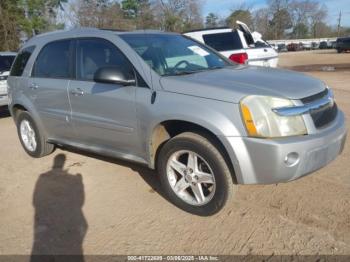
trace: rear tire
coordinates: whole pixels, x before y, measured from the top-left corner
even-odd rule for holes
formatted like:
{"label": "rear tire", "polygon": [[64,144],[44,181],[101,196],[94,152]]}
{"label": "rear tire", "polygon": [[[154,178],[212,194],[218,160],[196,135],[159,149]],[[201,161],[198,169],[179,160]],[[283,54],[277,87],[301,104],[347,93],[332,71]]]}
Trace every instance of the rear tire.
{"label": "rear tire", "polygon": [[27,154],[35,158],[39,158],[50,154],[54,151],[55,147],[53,144],[47,143],[47,141],[31,116],[27,111],[21,111],[16,118],[16,124],[17,128],[18,136],[23,147]]}
{"label": "rear tire", "polygon": [[161,183],[167,198],[178,207],[187,212],[201,216],[210,216],[220,211],[232,196],[234,191],[234,186],[230,170],[225,160],[218,150],[209,140],[204,137],[194,133],[187,132],[176,136],[168,141],[161,149],[157,161],[157,165]]}

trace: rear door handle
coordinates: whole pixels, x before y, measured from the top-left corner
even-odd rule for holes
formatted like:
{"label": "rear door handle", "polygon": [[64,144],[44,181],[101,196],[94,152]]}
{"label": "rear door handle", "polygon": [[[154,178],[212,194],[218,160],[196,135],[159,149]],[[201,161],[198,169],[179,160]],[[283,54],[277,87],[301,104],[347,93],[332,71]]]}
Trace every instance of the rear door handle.
{"label": "rear door handle", "polygon": [[39,88],[39,85],[35,84],[37,83],[33,83],[28,87],[31,89],[35,90]]}
{"label": "rear door handle", "polygon": [[84,91],[82,89],[78,88],[76,89],[71,91],[71,94],[75,96],[83,96],[84,95]]}

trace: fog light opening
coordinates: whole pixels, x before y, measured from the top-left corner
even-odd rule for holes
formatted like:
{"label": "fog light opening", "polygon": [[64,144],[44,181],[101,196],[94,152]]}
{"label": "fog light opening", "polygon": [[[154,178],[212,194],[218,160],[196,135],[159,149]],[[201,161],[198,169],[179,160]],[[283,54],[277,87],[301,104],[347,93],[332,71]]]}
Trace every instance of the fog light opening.
{"label": "fog light opening", "polygon": [[293,153],[290,153],[286,156],[284,160],[285,164],[289,167],[292,167],[298,164],[300,159],[299,156],[299,154],[295,152],[291,152]]}

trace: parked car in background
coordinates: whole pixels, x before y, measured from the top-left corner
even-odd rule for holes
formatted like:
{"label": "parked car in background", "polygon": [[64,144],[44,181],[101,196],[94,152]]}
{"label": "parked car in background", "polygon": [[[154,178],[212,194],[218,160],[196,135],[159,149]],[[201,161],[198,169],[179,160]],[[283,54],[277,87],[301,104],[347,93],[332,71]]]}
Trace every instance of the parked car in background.
{"label": "parked car in background", "polygon": [[319,43],[315,42],[312,42],[311,45],[312,50],[320,49],[319,48]]}
{"label": "parked car in background", "polygon": [[261,35],[256,32],[251,33],[251,32],[247,25],[237,20],[238,28],[239,29],[225,28],[194,30],[183,34],[209,46],[218,51],[223,55],[233,61],[240,64],[245,64],[261,66],[276,67],[278,63],[278,53],[267,43],[261,39]]}
{"label": "parked car in background", "polygon": [[341,37],[343,38],[338,38],[336,42],[336,48],[338,53],[341,53],[346,51],[350,51],[350,37]]}
{"label": "parked car in background", "polygon": [[277,44],[273,44],[272,42],[272,44],[268,43],[274,50],[278,51],[278,45]]}
{"label": "parked car in background", "polygon": [[0,52],[0,106],[3,106],[8,104],[7,85],[7,80],[9,73],[11,67],[14,59],[15,59],[16,53],[10,52]]}
{"label": "parked car in background", "polygon": [[319,49],[328,49],[328,45],[327,41],[321,41],[319,47]]}
{"label": "parked car in background", "polygon": [[332,90],[322,81],[297,72],[254,66],[239,65],[230,61],[209,47],[180,34],[150,31],[120,32],[92,29],[76,29],[69,31],[39,35],[28,41],[20,51],[14,63],[8,80],[10,101],[9,109],[17,127],[19,139],[24,149],[30,156],[38,158],[52,153],[56,145],[67,146],[140,163],[157,170],[166,198],[182,209],[201,216],[207,216],[219,212],[235,192],[235,184],[274,184],[294,180],[319,169],[335,159],[343,150],[346,137],[346,125],[343,112],[336,105]]}
{"label": "parked car in background", "polygon": [[312,43],[310,42],[303,42],[301,43],[303,50],[311,50],[312,48]]}
{"label": "parked car in background", "polygon": [[337,43],[337,41],[331,41],[330,44],[331,45],[330,48],[332,49],[336,49]]}
{"label": "parked car in background", "polygon": [[288,50],[286,44],[278,44],[278,52],[288,52]]}
{"label": "parked car in background", "polygon": [[287,45],[288,52],[289,51],[301,51],[302,49],[302,45],[299,44],[301,43],[291,43]]}

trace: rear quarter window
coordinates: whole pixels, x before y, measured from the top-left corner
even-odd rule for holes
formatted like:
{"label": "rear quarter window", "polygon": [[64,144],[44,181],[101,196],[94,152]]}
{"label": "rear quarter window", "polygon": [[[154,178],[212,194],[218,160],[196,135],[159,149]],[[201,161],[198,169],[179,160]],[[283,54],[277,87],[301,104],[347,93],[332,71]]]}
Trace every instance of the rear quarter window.
{"label": "rear quarter window", "polygon": [[21,51],[16,57],[11,70],[10,75],[13,76],[22,76],[24,70],[26,66],[28,61],[30,58],[32,54],[35,49],[35,46],[29,46]]}
{"label": "rear quarter window", "polygon": [[203,39],[205,43],[206,44],[215,49],[218,51],[225,51],[241,49],[243,48],[239,35],[237,31],[232,31],[234,32],[230,32],[211,34],[207,34],[203,35]]}

